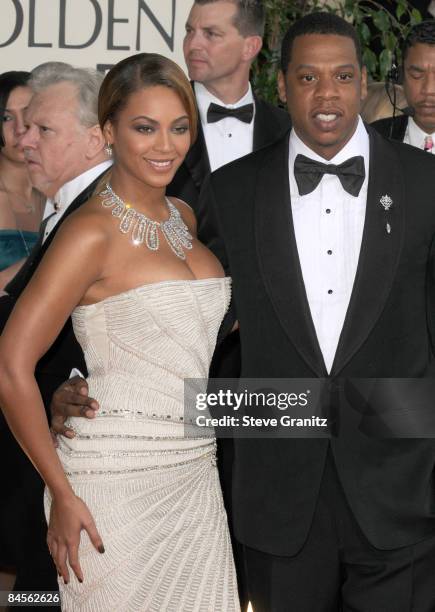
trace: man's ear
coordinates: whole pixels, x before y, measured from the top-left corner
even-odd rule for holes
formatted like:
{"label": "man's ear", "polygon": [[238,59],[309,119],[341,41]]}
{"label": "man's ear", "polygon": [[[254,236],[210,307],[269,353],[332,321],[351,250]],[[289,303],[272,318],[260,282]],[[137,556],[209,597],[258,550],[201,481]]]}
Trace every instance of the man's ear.
{"label": "man's ear", "polygon": [[361,70],[361,101],[362,101],[366,98],[367,94],[367,79],[368,81],[367,75],[367,71],[366,66],[363,66]]}
{"label": "man's ear", "polygon": [[105,144],[105,139],[102,132],[101,127],[97,124],[88,129],[88,142],[87,155],[86,155],[88,159],[93,159],[102,152]]}
{"label": "man's ear", "polygon": [[277,84],[279,98],[282,103],[286,104],[287,100],[286,89],[286,85],[285,76],[281,69],[278,71]]}
{"label": "man's ear", "polygon": [[261,50],[263,43],[261,36],[249,36],[245,38],[243,57],[244,61],[253,61]]}

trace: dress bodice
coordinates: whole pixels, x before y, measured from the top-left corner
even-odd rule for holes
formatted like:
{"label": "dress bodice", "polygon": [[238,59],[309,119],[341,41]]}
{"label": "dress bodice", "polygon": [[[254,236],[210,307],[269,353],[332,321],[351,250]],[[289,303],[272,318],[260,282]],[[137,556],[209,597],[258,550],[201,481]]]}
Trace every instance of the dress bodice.
{"label": "dress bodice", "polygon": [[5,269],[17,261],[28,256],[37,241],[39,236],[38,232],[27,231],[12,229],[2,229],[0,232],[0,271]]}
{"label": "dress bodice", "polygon": [[164,281],[141,286],[107,298],[95,304],[76,307],[72,315],[74,331],[84,353],[90,377],[105,375],[109,373],[122,374],[143,380],[158,380],[162,377],[182,380],[188,377],[207,377],[218,331],[230,299],[230,278],[208,278],[197,280],[184,280]]}
{"label": "dress bodice", "polygon": [[74,310],[72,317],[75,334],[83,349],[88,370],[89,395],[98,400],[100,407],[94,420],[70,417],[69,422],[77,434],[73,441],[62,439],[62,444],[75,451],[90,449],[89,442],[93,439],[92,448],[104,446],[104,439],[113,446],[113,438],[118,438],[124,449],[128,438],[135,449],[152,446],[152,440],[184,439],[184,380],[189,378],[206,380],[219,328],[230,302],[231,282],[230,278],[208,278],[210,279],[165,281],[142,286],[105,299],[95,304],[80,306]]}

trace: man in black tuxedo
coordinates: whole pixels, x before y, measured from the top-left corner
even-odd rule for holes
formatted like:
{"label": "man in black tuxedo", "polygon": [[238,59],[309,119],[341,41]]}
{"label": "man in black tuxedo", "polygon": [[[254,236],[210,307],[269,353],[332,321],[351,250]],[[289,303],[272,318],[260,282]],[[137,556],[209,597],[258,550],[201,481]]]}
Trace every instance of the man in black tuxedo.
{"label": "man in black tuxedo", "polygon": [[[199,234],[207,237],[233,277],[233,300],[240,327],[243,377],[251,379],[286,378],[325,378],[325,406],[339,431],[329,439],[236,439],[233,481],[233,521],[236,537],[243,545],[248,594],[256,612],[329,612],[333,611],[384,612],[435,611],[435,441],[427,439],[381,439],[372,434],[348,436],[339,419],[352,421],[356,402],[341,379],[434,377],[435,243],[435,209],[433,201],[435,160],[422,152],[382,138],[375,130],[365,128],[359,116],[360,101],[366,94],[366,71],[362,66],[360,45],[353,27],[330,13],[312,13],[291,26],[284,39],[279,87],[292,118],[293,131],[276,143],[214,172],[204,188],[201,203],[205,212]],[[405,409],[412,415],[412,401]]]}
{"label": "man in black tuxedo", "polygon": [[409,110],[407,114],[400,114],[393,118],[382,119],[374,122],[372,126],[384,136],[416,147],[435,154],[435,19],[421,23],[413,27],[404,42],[402,56],[402,65],[400,73]]}
{"label": "man in black tuxedo", "polygon": [[260,99],[252,90],[249,80],[250,69],[253,61],[261,49],[264,30],[265,12],[262,0],[195,0],[186,23],[186,33],[183,46],[185,60],[196,96],[199,110],[199,129],[197,139],[167,190],[167,194],[182,198],[196,210],[201,187],[205,178],[213,171],[227,163],[271,143],[285,133],[290,124],[289,115],[282,110]]}
{"label": "man in black tuxedo", "polygon": [[[101,77],[94,71],[74,68],[64,63],[50,62],[35,69],[32,73],[30,84],[35,92],[26,113],[27,131],[22,140],[33,184],[47,197],[46,214],[38,243],[21,270],[6,288],[8,295],[0,297],[0,330],[4,327],[11,310],[33,274],[63,219],[90,197],[100,177],[110,165],[104,150],[104,140],[97,120],[97,100]],[[17,572],[16,590],[57,590],[56,573],[45,542],[46,526],[42,505],[42,481],[11,435],[2,416],[0,420],[2,480],[2,502],[0,510],[0,563],[15,567]],[[84,360],[68,321],[55,343],[37,366],[36,375],[47,410],[53,392],[70,373],[71,364],[84,367]]]}

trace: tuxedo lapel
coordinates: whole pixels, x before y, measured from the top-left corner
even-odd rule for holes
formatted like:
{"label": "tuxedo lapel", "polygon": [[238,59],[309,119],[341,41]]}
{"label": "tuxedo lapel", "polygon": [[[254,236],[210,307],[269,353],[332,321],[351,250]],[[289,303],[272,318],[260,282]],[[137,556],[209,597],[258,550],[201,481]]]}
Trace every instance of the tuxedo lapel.
{"label": "tuxedo lapel", "polygon": [[68,217],[72,213],[88,200],[89,200],[102,177],[107,171],[105,170],[77,196],[65,211],[62,217],[50,233],[40,249],[39,260],[40,260],[53,240],[60,226]]}
{"label": "tuxedo lapel", "polygon": [[284,129],[282,125],[271,111],[267,103],[260,99],[254,94],[255,108],[253,139],[253,152],[272,143],[284,133],[289,128]]}
{"label": "tuxedo lapel", "polygon": [[395,125],[393,119],[393,128],[392,139],[401,142],[403,142],[406,132],[408,124],[408,115],[404,115],[397,117],[397,121]]}
{"label": "tuxedo lapel", "polygon": [[254,130],[253,139],[253,150],[255,151],[265,146],[274,140],[271,136],[271,132],[275,132],[273,124],[272,126],[273,116],[269,113],[265,113],[265,106],[263,102],[254,95],[255,103]]}
{"label": "tuxedo lapel", "polygon": [[[404,191],[401,178],[400,161],[393,147],[374,130],[369,128],[370,142],[370,157],[369,180],[365,220],[360,254],[352,293],[332,368],[331,375],[337,375],[359,349],[373,328],[383,309],[391,289],[398,262],[404,234],[404,209],[402,199]],[[383,195],[389,195],[393,203],[389,212],[386,212],[380,201]],[[390,225],[391,233],[387,233],[387,221]]]}
{"label": "tuxedo lapel", "polygon": [[200,119],[198,118],[198,134],[196,140],[190,149],[186,157],[184,162],[191,175],[196,188],[199,192],[205,179],[211,172],[209,159],[204,135]]}
{"label": "tuxedo lapel", "polygon": [[308,303],[298,254],[291,209],[288,164],[288,135],[268,151],[257,180],[255,207],[255,226],[258,257],[264,283],[277,314],[286,333],[297,350],[316,375],[322,377],[327,375],[323,358],[317,338]]}

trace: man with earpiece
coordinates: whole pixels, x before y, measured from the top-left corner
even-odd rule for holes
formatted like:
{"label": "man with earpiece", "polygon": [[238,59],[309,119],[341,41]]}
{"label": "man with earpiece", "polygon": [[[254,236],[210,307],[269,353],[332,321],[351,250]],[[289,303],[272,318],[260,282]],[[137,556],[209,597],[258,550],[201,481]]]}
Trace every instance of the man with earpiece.
{"label": "man with earpiece", "polygon": [[377,121],[372,124],[383,136],[406,143],[434,154],[435,150],[435,20],[428,20],[420,23],[413,27],[405,40],[402,53],[402,67],[395,76],[395,80],[402,82],[408,106],[406,109],[396,109],[400,114],[394,117]]}

